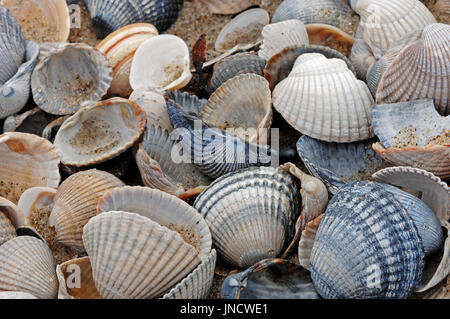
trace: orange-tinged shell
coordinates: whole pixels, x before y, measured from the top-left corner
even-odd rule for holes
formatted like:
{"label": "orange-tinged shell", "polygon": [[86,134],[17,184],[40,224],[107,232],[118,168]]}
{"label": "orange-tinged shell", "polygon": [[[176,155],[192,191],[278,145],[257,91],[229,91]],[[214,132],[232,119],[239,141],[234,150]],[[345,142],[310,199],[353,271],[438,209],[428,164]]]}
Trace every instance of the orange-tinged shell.
{"label": "orange-tinged shell", "polygon": [[299,242],[298,249],[298,256],[300,265],[306,269],[310,270],[310,259],[311,253],[314,243],[314,241],[318,228],[323,217],[323,214],[306,224],[305,228],[302,233],[301,238]]}

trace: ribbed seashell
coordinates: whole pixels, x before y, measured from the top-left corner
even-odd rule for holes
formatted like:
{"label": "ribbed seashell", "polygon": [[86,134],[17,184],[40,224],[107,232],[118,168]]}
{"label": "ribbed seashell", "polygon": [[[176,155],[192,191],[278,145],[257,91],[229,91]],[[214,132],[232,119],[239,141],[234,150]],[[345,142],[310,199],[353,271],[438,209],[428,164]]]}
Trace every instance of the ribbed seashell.
{"label": "ribbed seashell", "polygon": [[268,142],[269,136],[268,130],[272,123],[272,112],[271,93],[268,82],[263,76],[249,73],[245,73],[234,77],[222,84],[210,97],[207,104],[202,110],[200,115],[203,121],[209,126],[213,126],[222,130],[233,129],[242,140],[264,144]]}
{"label": "ribbed seashell", "polygon": [[256,74],[262,76],[264,75],[264,68],[266,64],[266,61],[254,54],[246,53],[239,53],[224,59],[218,63],[214,66],[214,71],[213,76],[211,80],[211,89],[215,91],[224,83],[230,79],[238,75],[250,73]]}
{"label": "ribbed seashell", "polygon": [[321,54],[315,53],[301,55],[297,60],[289,76],[278,84],[273,91],[273,103],[275,108],[285,119],[288,123],[301,133],[323,141],[343,143],[365,140],[374,136],[371,126],[370,109],[374,102],[369,90],[364,82],[357,80],[354,74],[348,68],[345,62],[339,59],[328,59]]}
{"label": "ribbed seashell", "polygon": [[298,252],[299,264],[306,269],[310,271],[310,257],[317,231],[324,215],[323,214],[306,224],[305,228],[302,233],[298,246]]}
{"label": "ribbed seashell", "polygon": [[424,253],[420,237],[412,219],[394,195],[386,190],[384,185],[371,182],[353,182],[341,188],[339,192],[332,198],[318,229],[311,255],[310,263],[312,280],[316,289],[323,298],[406,298],[412,293],[420,281],[424,263]]}
{"label": "ribbed seashell", "polygon": [[170,133],[166,130],[154,125],[149,125],[144,135],[143,142],[139,145],[139,149],[136,153],[136,162],[145,185],[151,188],[155,188],[174,195],[179,196],[196,188],[209,185],[210,179],[206,176],[194,165],[190,161],[189,156],[185,162],[181,154],[179,161],[173,157],[177,149],[181,151],[182,147],[176,140],[172,139]]}
{"label": "ribbed seashell", "polygon": [[207,256],[200,256],[193,246],[185,242],[179,234],[141,215],[123,212],[105,212],[91,219],[84,228],[83,235],[83,241],[91,262],[94,281],[99,292],[104,298],[145,299],[157,297],[172,287],[179,281],[191,272]]}
{"label": "ribbed seashell", "polygon": [[0,55],[2,58],[2,63],[0,67],[0,119],[3,119],[13,114],[18,112],[24,107],[28,100],[30,92],[30,83],[31,75],[39,57],[39,48],[37,44],[33,42],[26,42],[21,31],[19,24],[7,9],[0,5]]}
{"label": "ribbed seashell", "polygon": [[112,174],[94,169],[93,170],[83,171],[72,175],[63,182],[58,189],[54,201],[54,206],[49,221],[50,226],[54,226],[57,234],[57,240],[63,244],[72,248],[78,251],[83,251],[82,234],[83,228],[90,219],[97,214],[97,203],[99,199],[104,193],[117,187],[123,187],[125,184]]}
{"label": "ribbed seashell", "polygon": [[221,294],[221,299],[320,299],[313,285],[307,270],[291,262],[281,259],[266,259],[257,263],[245,271],[228,276],[222,285]]}
{"label": "ribbed seashell", "polygon": [[181,38],[168,34],[153,37],[142,43],[135,53],[131,67],[130,76],[130,84],[133,90],[142,89],[152,89],[157,91],[161,91],[181,89],[189,83],[192,78],[190,67],[190,55],[188,46]]}
{"label": "ribbed seashell", "polygon": [[317,140],[306,136],[302,136],[297,143],[297,149],[300,157],[310,173],[324,182],[327,186],[330,193],[335,194],[340,187],[350,182],[358,180],[367,180],[371,179],[371,174],[388,165],[372,148],[373,140],[350,143],[330,143]]}
{"label": "ribbed seashell", "polygon": [[305,25],[299,20],[287,20],[276,23],[265,26],[262,32],[263,38],[263,43],[258,53],[259,56],[267,61],[271,59],[275,55],[279,53],[283,50],[288,47],[296,46],[304,44],[309,44],[309,40]]}
{"label": "ribbed seashell", "polygon": [[227,133],[217,128],[208,128],[199,118],[184,113],[182,109],[172,102],[168,100],[167,104],[169,117],[174,128],[173,136],[179,140],[182,147],[184,156],[191,159],[191,163],[200,168],[203,173],[212,178],[217,178],[228,173],[252,166],[261,166],[270,164],[273,151],[266,145],[260,145],[241,140],[237,135]]}
{"label": "ribbed seashell", "polygon": [[450,59],[450,26],[446,24],[439,24],[435,23],[424,28],[421,38],[411,44],[402,51],[389,66],[381,79],[376,95],[377,104],[400,102],[426,98],[433,98],[436,109],[443,115],[450,115],[450,71],[447,66]]}
{"label": "ribbed seashell", "polygon": [[309,24],[305,26],[306,28],[310,44],[320,45],[333,48],[333,49],[337,50],[346,56],[350,56],[351,51],[355,41],[354,37],[338,28],[331,25],[325,24]]}
{"label": "ribbed seashell", "polygon": [[127,186],[106,192],[98,201],[97,211],[99,214],[112,211],[123,211],[138,214],[148,218],[157,223],[179,233],[185,242],[191,245],[195,248],[202,259],[208,255],[211,250],[212,243],[210,231],[203,217],[193,208],[185,202],[174,196],[165,193],[159,190],[139,186],[133,187]]}
{"label": "ribbed seashell", "polygon": [[2,0],[0,4],[10,10],[12,15],[18,20],[25,38],[38,43],[49,42],[66,42],[68,39],[71,25],[68,6],[65,0]]}
{"label": "ribbed seashell", "polygon": [[210,12],[216,14],[226,14],[226,15],[238,13],[254,5],[259,5],[261,0],[198,0],[202,3],[207,6]]}
{"label": "ribbed seashell", "polygon": [[28,299],[38,299],[37,297],[31,294],[23,292],[4,291],[0,292],[0,299],[8,300],[17,299],[23,300]]}
{"label": "ribbed seashell", "polygon": [[167,30],[177,20],[179,11],[183,8],[183,0],[162,0],[158,1],[150,0],[85,0],[85,4],[89,10],[95,32],[98,38],[102,39],[111,33],[127,25],[144,22],[153,24],[160,32]]}
{"label": "ribbed seashell", "polygon": [[88,166],[104,162],[119,155],[132,146],[140,137],[145,129],[146,121],[146,115],[134,102],[121,98],[114,98],[107,100],[93,103],[81,109],[76,113],[65,121],[59,130],[55,138],[54,144],[61,156],[61,162],[66,165],[79,167]]}
{"label": "ribbed seashell", "polygon": [[23,192],[29,188],[39,186],[44,186],[53,188],[57,188],[60,181],[60,177],[59,168],[60,158],[54,145],[47,140],[35,135],[16,132],[8,132],[0,136],[0,151],[2,159],[0,163],[0,195],[16,204],[17,204]]}
{"label": "ribbed seashell", "polygon": [[434,211],[437,217],[442,220],[446,220],[450,219],[450,190],[447,184],[441,181],[441,179],[433,174],[425,170],[411,167],[390,167],[381,170],[373,174],[372,177],[377,181],[397,186],[410,193],[417,196]]}
{"label": "ribbed seashell", "polygon": [[323,24],[329,24],[341,29],[348,27],[352,20],[353,12],[349,6],[344,1],[328,0],[316,0],[312,1],[308,0],[284,0],[277,8],[274,13],[272,19],[272,23],[276,23],[282,21],[292,19],[297,19],[306,24],[314,24],[318,23]]}
{"label": "ribbed seashell", "polygon": [[129,98],[129,100],[135,103],[146,113],[147,117],[147,126],[153,125],[158,126],[170,132],[173,130],[167,111],[166,101],[163,94],[159,92],[155,92],[151,90],[139,89],[140,90],[133,91]]}
{"label": "ribbed seashell", "polygon": [[260,39],[262,30],[270,21],[270,17],[266,10],[259,8],[255,8],[243,12],[237,16],[227,24],[223,28],[217,37],[215,44],[215,50],[222,53],[227,51],[239,44],[251,44],[257,43]]}
{"label": "ribbed seashell", "polygon": [[41,299],[53,299],[57,297],[58,287],[58,281],[56,276],[54,259],[52,253],[45,242],[36,238],[27,236],[21,236],[12,239],[0,246],[0,290],[5,291],[17,291],[29,293]]}
{"label": "ribbed seashell", "polygon": [[207,104],[208,100],[206,99],[200,99],[195,95],[191,95],[187,92],[182,92],[178,90],[170,90],[165,93],[166,99],[171,101],[181,107],[183,111],[189,115],[194,115],[192,116],[200,117],[201,112]]}
{"label": "ribbed seashell", "polygon": [[362,33],[362,37],[373,55],[377,59],[381,58],[392,45],[398,40],[410,33],[422,29],[429,24],[435,23],[436,20],[426,6],[418,0],[400,0],[396,1],[382,0],[357,0],[353,7],[354,9],[361,17],[359,27]]}
{"label": "ribbed seashell", "polygon": [[449,136],[450,118],[442,116],[435,110],[432,99],[427,99],[407,102],[402,102],[391,104],[377,105],[373,107],[372,116],[374,130],[381,142],[373,145],[374,150],[387,161],[397,166],[408,166],[427,170],[437,176],[444,179],[450,176],[450,147]]}
{"label": "ribbed seashell", "polygon": [[22,210],[13,203],[6,199],[0,197],[0,246],[4,243],[13,238],[17,237],[16,228],[27,225],[28,222]]}
{"label": "ribbed seashell", "polygon": [[363,32],[359,25],[356,31],[354,43],[351,50],[350,59],[355,67],[357,74],[358,78],[362,80],[366,80],[366,76],[370,67],[377,61],[368,45],[365,42],[363,38]]}
{"label": "ribbed seashell", "polygon": [[310,45],[303,45],[286,48],[281,52],[270,59],[267,63],[264,69],[264,77],[268,80],[271,90],[273,90],[277,84],[287,78],[293,67],[295,62],[300,55],[308,53],[319,53],[323,55],[328,59],[335,58],[341,59],[345,61],[349,69],[356,75],[355,68],[348,58],[341,53],[328,47],[319,45]]}
{"label": "ribbed seashell", "polygon": [[196,199],[194,206],[204,217],[210,228],[213,238],[213,243],[221,256],[230,264],[245,269],[263,259],[278,256],[293,237],[295,232],[295,223],[298,217],[300,210],[299,182],[286,171],[273,168],[262,167],[245,169],[225,175],[215,181]]}
{"label": "ribbed seashell", "polygon": [[98,101],[106,94],[112,80],[111,76],[112,70],[105,56],[97,50],[85,44],[69,43],[63,43],[53,48],[45,58],[39,62],[33,73],[31,82],[33,97],[37,105],[46,112],[57,115],[61,115],[74,114],[80,107],[83,102],[90,101]]}

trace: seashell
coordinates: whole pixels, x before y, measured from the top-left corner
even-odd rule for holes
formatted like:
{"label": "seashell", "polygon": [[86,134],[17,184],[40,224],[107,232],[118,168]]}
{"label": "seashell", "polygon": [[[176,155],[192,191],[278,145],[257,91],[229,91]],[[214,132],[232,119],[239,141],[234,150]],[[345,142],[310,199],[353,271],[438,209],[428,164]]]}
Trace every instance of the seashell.
{"label": "seashell", "polygon": [[38,299],[37,297],[31,294],[23,292],[1,291],[3,292],[0,292],[0,299],[8,300],[17,299],[23,299],[21,300],[28,299]]}
{"label": "seashell", "polygon": [[266,64],[266,61],[256,55],[248,53],[238,53],[224,59],[218,63],[214,67],[214,71],[213,76],[211,80],[211,89],[215,91],[223,84],[230,79],[238,75],[250,73],[255,74],[262,76],[265,75],[263,71]]}
{"label": "seashell", "polygon": [[212,243],[210,231],[203,217],[193,208],[182,200],[158,190],[145,187],[131,187],[127,186],[106,192],[98,201],[97,210],[98,214],[113,211],[124,211],[141,215],[150,219],[158,224],[176,232],[182,237],[184,241],[194,247],[200,256],[207,256],[211,250]]}
{"label": "seashell", "polygon": [[168,131],[157,126],[149,125],[146,132],[144,134],[144,138],[136,154],[136,162],[140,172],[143,181],[146,186],[164,191],[171,194],[179,196],[185,194],[191,190],[203,185],[209,185],[210,179],[206,176],[195,166],[191,163],[189,158],[184,162],[182,158],[178,162],[174,157],[177,149],[181,151],[182,147],[177,141],[172,139]]}
{"label": "seashell", "polygon": [[96,101],[101,99],[106,93],[112,80],[111,75],[112,70],[109,66],[106,57],[99,51],[85,44],[77,44],[68,43],[59,45],[50,51],[48,55],[37,65],[33,73],[31,81],[33,97],[37,105],[46,112],[57,115],[64,115],[73,114],[79,110],[81,104],[86,101]]}
{"label": "seashell", "polygon": [[17,206],[23,213],[28,221],[31,219],[33,212],[40,210],[51,210],[53,207],[54,198],[56,194],[57,190],[53,188],[47,187],[34,187],[28,189],[23,193],[18,202]]}
{"label": "seashell", "polygon": [[243,12],[237,16],[227,24],[223,28],[217,37],[215,44],[215,50],[222,53],[227,51],[239,44],[247,44],[256,43],[260,40],[261,32],[265,26],[269,24],[270,18],[266,10],[259,8],[255,8]]}
{"label": "seashell", "polygon": [[12,239],[0,246],[0,290],[5,291],[18,291],[31,294],[41,299],[52,299],[56,298],[58,289],[58,282],[56,276],[54,260],[52,253],[44,241],[28,236],[20,236]]}
{"label": "seashell", "polygon": [[106,212],[92,218],[84,228],[83,235],[83,241],[91,262],[95,284],[100,294],[105,298],[140,299],[157,297],[170,288],[193,270],[208,255],[199,255],[193,246],[185,242],[178,233],[158,224],[150,219],[140,215],[122,212]]}
{"label": "seashell", "polygon": [[339,143],[359,141],[373,137],[370,115],[370,109],[373,103],[373,99],[365,83],[356,79],[354,75],[348,68],[345,62],[339,59],[328,59],[321,54],[315,53],[301,55],[297,60],[289,76],[278,84],[273,91],[273,103],[275,108],[285,119],[288,123],[301,133],[320,140]]}
{"label": "seashell", "polygon": [[271,161],[271,154],[274,152],[266,145],[258,145],[244,141],[234,134],[228,134],[217,128],[209,128],[198,118],[184,113],[177,105],[170,101],[167,104],[169,117],[175,130],[173,134],[180,140],[184,155],[191,159],[191,163],[199,167],[202,172],[208,176],[214,179],[228,173],[252,166],[268,165]]}
{"label": "seashell", "polygon": [[139,23],[137,24],[128,25],[108,35],[103,41],[98,44],[96,48],[106,56],[113,70],[111,86],[108,92],[110,96],[115,94],[125,98],[129,97],[132,91],[129,81],[130,72],[133,58],[135,53],[141,44],[150,38],[159,34],[157,29],[153,25],[145,23]]}
{"label": "seashell", "polygon": [[342,187],[339,191],[331,200],[318,229],[311,255],[310,263],[312,280],[316,289],[323,298],[406,298],[411,294],[420,281],[424,263],[424,255],[421,240],[413,221],[406,211],[393,194],[386,190],[384,185],[370,182],[354,182]]}
{"label": "seashell", "polygon": [[167,111],[166,101],[163,94],[149,90],[140,89],[135,91],[130,95],[129,100],[136,104],[146,113],[147,117],[147,126],[153,125],[158,126],[170,132],[173,130]]}
{"label": "seashell", "polygon": [[275,55],[279,53],[283,50],[288,47],[296,46],[304,44],[309,44],[309,40],[305,25],[299,20],[287,20],[278,23],[270,24],[264,27],[262,32],[263,38],[263,43],[258,53],[259,56],[267,61],[271,59]]}
{"label": "seashell", "polygon": [[259,43],[253,44],[239,44],[234,47],[226,52],[213,59],[202,64],[202,69],[206,69],[209,68],[227,58],[237,53],[244,52],[254,51],[259,49],[259,47],[262,42],[262,41],[257,42]]}
{"label": "seashell", "polygon": [[232,78],[220,86],[210,97],[207,104],[202,110],[200,115],[203,121],[209,126],[213,126],[222,130],[235,129],[237,136],[246,141],[255,142],[262,144],[267,143],[269,137],[268,130],[272,123],[271,93],[268,82],[261,76],[255,74],[245,73]]}
{"label": "seashell", "polygon": [[100,197],[106,192],[117,187],[123,187],[125,184],[112,174],[93,169],[91,170],[83,171],[72,175],[61,184],[54,199],[54,206],[49,221],[50,226],[54,226],[57,234],[57,241],[78,251],[84,251],[82,240],[82,229],[90,219],[97,214],[97,203]]}
{"label": "seashell", "polygon": [[310,173],[314,176],[318,178],[326,184],[330,193],[334,194],[344,185],[350,182],[358,180],[370,180],[372,173],[388,165],[372,148],[373,140],[350,143],[330,143],[316,140],[307,136],[302,136],[297,143],[297,149],[300,157]]}
{"label": "seashell", "polygon": [[193,116],[200,117],[201,112],[207,104],[208,100],[206,99],[200,99],[195,95],[191,95],[187,92],[183,92],[176,90],[174,91],[170,90],[165,93],[165,98],[180,106],[183,111],[188,114]]}
{"label": "seashell", "polygon": [[34,115],[44,112],[39,108],[37,107],[23,113],[19,115],[13,115],[6,118],[4,123],[3,130],[4,133],[9,132],[13,132],[17,130],[26,120]]}
{"label": "seashell", "polygon": [[121,98],[113,98],[111,99],[91,104],[83,108],[66,120],[59,130],[55,138],[54,144],[58,150],[61,157],[61,162],[65,165],[80,167],[97,164],[106,161],[119,155],[128,149],[139,139],[145,128],[146,122],[146,117],[138,105],[128,100]]}
{"label": "seashell", "polygon": [[402,51],[398,55],[388,68],[382,77],[376,95],[377,104],[392,103],[427,98],[433,98],[436,109],[443,115],[450,115],[450,99],[449,95],[450,81],[450,72],[446,66],[450,58],[450,25],[435,23],[427,26],[424,29],[421,38],[411,44]]}
{"label": "seashell", "polygon": [[311,53],[320,53],[329,59],[333,58],[337,58],[345,61],[349,69],[356,75],[356,72],[354,67],[350,60],[341,53],[328,47],[317,45],[301,45],[287,48],[278,54],[272,57],[267,63],[264,70],[264,75],[270,86],[272,92],[276,85],[287,77],[291,71],[297,58],[302,54]]}
{"label": "seashell", "polygon": [[0,246],[11,239],[17,237],[16,228],[27,225],[27,221],[25,216],[21,209],[16,206],[15,204],[4,198],[0,197]]}
{"label": "seashell", "polygon": [[127,25],[143,22],[151,23],[161,32],[167,30],[177,20],[179,12],[183,6],[183,0],[163,0],[159,1],[147,0],[127,0],[123,1],[93,0],[85,0],[85,4],[89,10],[95,32],[98,38],[102,39],[111,33]]}
{"label": "seashell", "polygon": [[227,174],[216,180],[196,199],[194,206],[205,219],[211,230],[214,245],[219,253],[228,263],[241,268],[247,268],[263,259],[278,256],[284,247],[294,236],[294,225],[299,213],[300,206],[299,183],[295,178],[286,171],[268,167],[250,168]]}
{"label": "seashell", "polygon": [[306,224],[305,228],[301,234],[301,238],[298,245],[298,252],[299,264],[306,269],[310,271],[310,259],[311,253],[314,243],[315,238],[320,224],[324,215],[323,214]]}
{"label": "seashell", "polygon": [[0,68],[0,120],[18,112],[24,107],[28,100],[30,91],[30,80],[32,71],[36,65],[39,54],[39,48],[37,44],[33,42],[26,42],[21,31],[19,24],[8,10],[0,5],[0,53],[2,57],[2,64]]}
{"label": "seashell", "polygon": [[305,26],[307,31],[310,44],[321,45],[332,48],[348,56],[350,55],[355,38],[342,30],[330,25],[326,24],[309,24]]}
{"label": "seashell", "polygon": [[69,36],[71,24],[68,7],[66,1],[62,0],[2,0],[1,5],[9,9],[11,13],[18,21],[25,38],[38,43],[49,42],[66,42]]}
{"label": "seashell", "polygon": [[373,107],[372,116],[374,130],[381,142],[373,145],[373,149],[388,162],[398,166],[408,166],[427,170],[437,176],[444,179],[450,176],[450,150],[448,138],[450,123],[450,118],[441,116],[436,112],[432,99],[427,99],[407,102],[402,102],[393,104],[377,105]]}
{"label": "seashell", "polygon": [[0,164],[0,196],[5,198],[17,204],[23,192],[29,188],[39,186],[44,186],[53,188],[57,188],[60,181],[59,165],[60,159],[57,151],[53,144],[47,140],[35,135],[16,132],[8,132],[0,136],[0,151],[2,155],[2,160]]}
{"label": "seashell", "polygon": [[380,170],[371,176],[377,181],[400,187],[404,190],[418,197],[433,210],[437,217],[442,220],[446,220],[450,219],[450,190],[446,183],[441,181],[441,179],[433,174],[422,169],[407,167],[391,167]]}
{"label": "seashell", "polygon": [[130,76],[130,84],[133,90],[142,89],[151,89],[161,91],[181,89],[189,83],[192,78],[190,70],[190,56],[189,49],[184,41],[176,36],[167,34],[152,37],[141,44],[134,56],[131,67]]}
{"label": "seashell", "polygon": [[248,269],[242,272],[228,276],[222,285],[221,294],[221,299],[320,299],[313,285],[310,277],[307,271],[301,267],[291,262],[281,259],[266,259],[257,263]]}
{"label": "seashell", "polygon": [[358,26],[355,36],[354,43],[351,50],[350,59],[355,67],[357,74],[358,78],[362,80],[366,80],[366,76],[370,67],[378,60],[374,56],[371,50],[364,40],[362,28]]}
{"label": "seashell", "polygon": [[214,14],[226,14],[224,15],[234,14],[238,13],[254,5],[259,5],[261,0],[198,0],[202,3],[207,6],[210,12]]}

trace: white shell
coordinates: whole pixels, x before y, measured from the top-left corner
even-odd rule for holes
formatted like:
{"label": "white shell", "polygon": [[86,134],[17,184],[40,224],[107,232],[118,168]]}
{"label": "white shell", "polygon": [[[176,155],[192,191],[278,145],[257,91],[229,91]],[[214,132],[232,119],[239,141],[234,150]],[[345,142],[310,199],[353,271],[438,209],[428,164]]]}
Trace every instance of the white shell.
{"label": "white shell", "polygon": [[207,6],[210,12],[216,14],[234,14],[242,11],[254,5],[260,4],[260,0],[198,0],[202,3]]}
{"label": "white shell", "polygon": [[13,238],[17,237],[16,228],[27,225],[27,221],[22,211],[14,204],[8,200],[0,197],[0,245],[8,241]]}
{"label": "white shell", "polygon": [[173,130],[167,111],[166,101],[164,97],[161,93],[143,89],[139,89],[134,91],[133,91],[129,98],[129,99],[137,104],[147,115],[147,125],[157,125],[170,132]]}
{"label": "white shell", "polygon": [[32,187],[34,188],[27,189],[22,195],[17,205],[20,210],[22,211],[29,223],[30,221],[31,215],[35,210],[42,209],[48,209],[49,207],[53,207],[54,198],[56,194],[57,190],[52,188],[46,187]]}
{"label": "white shell", "polygon": [[22,300],[27,299],[38,299],[37,297],[29,293],[21,292],[6,291],[2,291],[1,293],[0,291],[0,299],[12,300],[13,299],[18,299]]}

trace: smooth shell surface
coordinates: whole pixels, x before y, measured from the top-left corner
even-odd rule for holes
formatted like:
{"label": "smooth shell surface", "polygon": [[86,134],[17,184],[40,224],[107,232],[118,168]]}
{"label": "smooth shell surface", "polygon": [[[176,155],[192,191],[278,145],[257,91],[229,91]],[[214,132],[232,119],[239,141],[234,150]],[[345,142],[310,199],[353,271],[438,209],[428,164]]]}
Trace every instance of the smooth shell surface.
{"label": "smooth shell surface", "polygon": [[115,157],[121,154],[129,148],[139,139],[145,128],[146,122],[146,117],[144,112],[134,103],[128,100],[121,98],[112,98],[112,99],[91,104],[83,108],[66,120],[59,130],[55,138],[54,144],[58,150],[61,157],[61,161],[66,165],[81,167],[100,163]]}
{"label": "smooth shell surface", "polygon": [[216,14],[235,14],[240,12],[254,5],[258,5],[261,0],[198,0],[207,6],[210,12]]}
{"label": "smooth shell surface", "polygon": [[146,113],[147,117],[147,126],[153,125],[158,126],[170,132],[173,130],[167,111],[166,101],[163,94],[149,90],[139,90],[133,91],[129,98],[129,100],[135,103]]}

